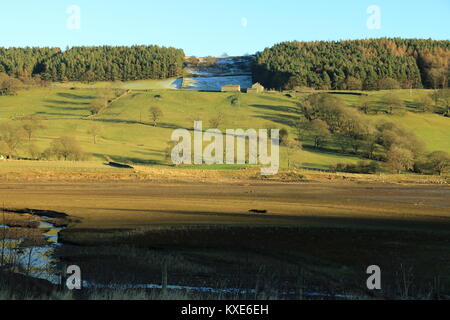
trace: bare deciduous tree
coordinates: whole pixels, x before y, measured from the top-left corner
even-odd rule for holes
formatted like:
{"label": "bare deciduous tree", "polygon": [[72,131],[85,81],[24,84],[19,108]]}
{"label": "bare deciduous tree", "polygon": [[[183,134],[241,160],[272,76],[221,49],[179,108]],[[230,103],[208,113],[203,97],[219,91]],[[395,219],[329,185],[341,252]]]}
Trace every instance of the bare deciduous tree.
{"label": "bare deciduous tree", "polygon": [[447,152],[443,151],[435,151],[428,155],[428,162],[432,171],[436,172],[440,175],[441,175],[445,172],[447,172],[450,168],[450,156]]}
{"label": "bare deciduous tree", "polygon": [[84,156],[84,152],[82,151],[81,147],[77,141],[72,137],[60,137],[52,142],[50,146],[43,154],[48,158],[53,157],[59,160],[59,159],[77,161],[81,160]]}
{"label": "bare deciduous tree", "polygon": [[31,141],[33,134],[37,131],[43,129],[47,128],[46,127],[37,117],[33,116],[22,117],[22,126],[23,130],[27,133],[28,141]]}
{"label": "bare deciduous tree", "polygon": [[400,147],[394,146],[390,148],[390,149],[387,155],[387,164],[389,168],[393,171],[397,173],[401,173],[401,171],[406,170],[411,170],[414,165],[414,157],[413,153],[409,150]]}
{"label": "bare deciduous tree", "polygon": [[300,142],[293,139],[291,139],[287,138],[284,143],[285,149],[285,154],[287,162],[288,169],[290,169],[292,164],[292,159],[296,152],[297,152],[302,148],[302,144]]}
{"label": "bare deciduous tree", "polygon": [[433,104],[433,100],[428,96],[421,96],[414,100],[414,104],[416,105],[418,110],[421,112],[427,112],[432,110]]}
{"label": "bare deciduous tree", "polygon": [[103,127],[99,124],[95,122],[89,126],[87,133],[93,137],[93,143],[96,144],[97,142],[97,136],[98,136],[102,133],[103,129]]}
{"label": "bare deciduous tree", "polygon": [[368,95],[365,95],[361,97],[360,104],[360,110],[364,112],[365,114],[369,114],[372,110],[373,107],[373,103],[371,99]]}
{"label": "bare deciduous tree", "polygon": [[394,111],[399,109],[403,107],[404,105],[404,100],[394,93],[387,93],[383,98],[383,103],[387,106],[389,115],[390,114],[394,114]]}
{"label": "bare deciduous tree", "polygon": [[6,156],[10,157],[16,154],[18,148],[21,144],[24,133],[22,127],[11,123],[4,123],[0,125],[0,142],[2,142],[2,151]]}
{"label": "bare deciduous tree", "polygon": [[151,106],[149,110],[151,120],[153,121],[153,125],[156,127],[159,120],[163,117],[163,113],[161,109],[157,106]]}
{"label": "bare deciduous tree", "polygon": [[106,107],[107,105],[107,104],[106,100],[102,99],[97,99],[93,101],[92,102],[89,108],[89,109],[92,115],[96,115],[100,113],[100,111]]}

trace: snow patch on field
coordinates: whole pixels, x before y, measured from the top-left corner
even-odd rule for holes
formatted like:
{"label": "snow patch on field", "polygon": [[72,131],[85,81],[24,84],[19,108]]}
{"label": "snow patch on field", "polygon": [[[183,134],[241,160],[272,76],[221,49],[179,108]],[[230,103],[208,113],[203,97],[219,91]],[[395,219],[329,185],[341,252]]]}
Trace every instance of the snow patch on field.
{"label": "snow patch on field", "polygon": [[253,59],[252,57],[226,57],[224,58],[216,58],[215,64],[206,66],[202,65],[191,66],[187,69],[190,74],[190,76],[184,78],[182,88],[190,90],[221,91],[221,88],[225,85],[239,85],[244,89],[250,88],[252,85],[252,75],[251,70]]}
{"label": "snow patch on field", "polygon": [[225,76],[223,77],[199,77],[185,78],[183,85],[184,89],[194,90],[217,91],[221,91],[221,88],[225,85],[240,85],[244,89],[252,87],[252,76]]}

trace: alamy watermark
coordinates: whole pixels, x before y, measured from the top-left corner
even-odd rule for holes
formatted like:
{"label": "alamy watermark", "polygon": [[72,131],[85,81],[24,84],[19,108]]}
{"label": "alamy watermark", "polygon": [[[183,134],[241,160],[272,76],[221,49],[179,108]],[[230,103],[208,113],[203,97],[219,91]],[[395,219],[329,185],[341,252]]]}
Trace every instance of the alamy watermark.
{"label": "alamy watermark", "polygon": [[367,8],[367,14],[369,14],[370,15],[367,20],[366,24],[368,29],[373,30],[380,30],[381,28],[381,8],[377,5],[372,5]]}
{"label": "alamy watermark", "polygon": [[381,268],[376,265],[372,265],[367,268],[366,273],[370,275],[366,283],[368,289],[371,290],[381,290]]}
{"label": "alamy watermark", "polygon": [[81,8],[76,5],[72,5],[68,7],[67,6],[66,13],[69,15],[66,21],[66,23],[67,29],[72,30],[80,30],[81,28]]}
{"label": "alamy watermark", "polygon": [[[171,158],[173,163],[177,165],[184,164],[188,165],[193,164],[197,165],[206,164],[210,165],[215,164],[247,164],[269,166],[261,169],[261,175],[274,175],[278,173],[279,167],[279,145],[280,147],[279,129],[271,129],[273,130],[261,129],[258,130],[252,129],[245,130],[241,129],[227,129],[224,134],[218,129],[211,129],[203,131],[202,121],[194,121],[193,138],[189,130],[185,129],[177,129],[172,133],[171,140],[179,143],[171,150]],[[209,144],[204,148],[204,142]],[[269,143],[270,145],[270,156],[269,153]]]}
{"label": "alamy watermark", "polygon": [[67,268],[66,273],[67,274],[71,276],[68,276],[66,281],[66,285],[69,290],[81,290],[82,286],[81,275],[81,270],[79,266],[75,265],[72,265]]}

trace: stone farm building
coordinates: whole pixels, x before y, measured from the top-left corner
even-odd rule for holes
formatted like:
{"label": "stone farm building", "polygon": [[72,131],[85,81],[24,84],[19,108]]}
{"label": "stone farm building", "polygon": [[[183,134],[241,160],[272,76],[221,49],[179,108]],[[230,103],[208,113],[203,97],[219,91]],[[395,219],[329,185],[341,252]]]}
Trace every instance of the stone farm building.
{"label": "stone farm building", "polygon": [[252,85],[252,88],[247,89],[247,93],[263,93],[265,89],[260,83],[256,83]]}
{"label": "stone farm building", "polygon": [[223,92],[241,92],[241,86],[239,85],[226,85],[221,88],[222,93]]}

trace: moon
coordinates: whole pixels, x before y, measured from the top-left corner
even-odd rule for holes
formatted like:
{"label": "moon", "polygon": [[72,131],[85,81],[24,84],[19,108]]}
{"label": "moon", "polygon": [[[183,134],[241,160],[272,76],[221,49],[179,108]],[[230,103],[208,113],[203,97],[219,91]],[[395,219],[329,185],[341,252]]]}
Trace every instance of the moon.
{"label": "moon", "polygon": [[244,16],[241,20],[241,26],[245,28],[248,26],[248,19],[245,17]]}

